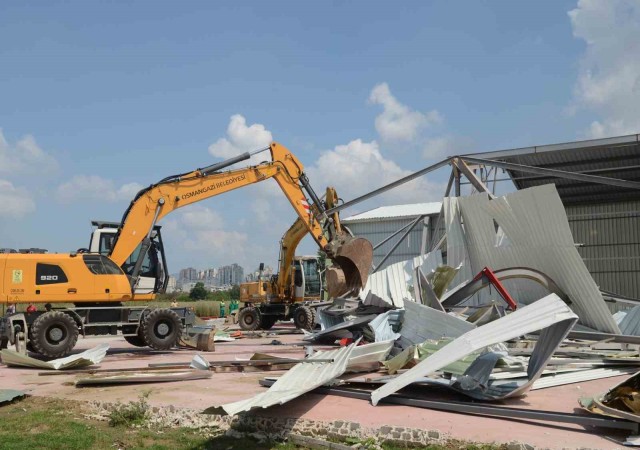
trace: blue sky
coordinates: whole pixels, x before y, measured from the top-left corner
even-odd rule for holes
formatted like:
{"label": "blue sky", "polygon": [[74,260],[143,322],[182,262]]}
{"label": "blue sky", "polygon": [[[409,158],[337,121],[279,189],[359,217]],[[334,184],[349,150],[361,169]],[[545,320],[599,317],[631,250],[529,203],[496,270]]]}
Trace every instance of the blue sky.
{"label": "blue sky", "polygon": [[[347,200],[448,155],[639,132],[637,108],[640,98],[640,6],[633,0],[601,1],[596,0],[527,2],[162,2],[3,2],[0,6],[0,198],[5,212],[0,215],[0,247],[43,247],[63,252],[87,245],[91,219],[118,220],[136,189],[172,174],[200,167],[273,138],[289,147],[303,162],[317,191],[333,184]],[[164,220],[171,272],[188,265],[203,267],[237,262],[248,267],[262,261],[275,264],[279,238],[295,217],[272,181],[209,200]],[[443,172],[343,214],[387,203],[438,200],[447,174]],[[310,242],[302,250],[314,251]]]}

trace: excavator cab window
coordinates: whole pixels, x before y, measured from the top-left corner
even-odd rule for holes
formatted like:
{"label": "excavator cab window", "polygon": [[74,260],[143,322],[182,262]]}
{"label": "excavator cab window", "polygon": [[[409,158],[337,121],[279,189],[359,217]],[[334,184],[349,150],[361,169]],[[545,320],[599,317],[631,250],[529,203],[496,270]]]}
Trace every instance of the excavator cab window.
{"label": "excavator cab window", "polygon": [[[155,279],[155,292],[162,292],[166,286],[165,266],[165,262],[160,231],[153,233],[151,245],[144,258],[139,275],[141,277]],[[131,255],[130,255],[122,266],[123,271],[128,275],[132,275],[133,271],[141,249],[141,245],[138,246]]]}
{"label": "excavator cab window", "polygon": [[302,287],[304,280],[300,265],[298,261],[294,261],[294,284],[298,287]]}
{"label": "excavator cab window", "polygon": [[301,262],[304,269],[305,289],[305,296],[309,296],[320,295],[321,285],[320,273],[318,267],[318,260],[305,260]]}
{"label": "excavator cab window", "polygon": [[92,254],[83,254],[83,260],[88,269],[93,273],[99,275],[116,275],[123,274],[119,267],[108,258],[104,256],[100,255]]}
{"label": "excavator cab window", "polygon": [[[155,278],[158,261],[156,246],[152,244],[144,258],[139,276],[146,277],[150,277]],[[140,252],[141,245],[139,245],[124,263],[123,268],[126,274],[131,275]]]}
{"label": "excavator cab window", "polygon": [[109,255],[112,249],[114,240],[115,238],[115,234],[103,233],[100,235],[99,248],[99,253],[103,255]]}

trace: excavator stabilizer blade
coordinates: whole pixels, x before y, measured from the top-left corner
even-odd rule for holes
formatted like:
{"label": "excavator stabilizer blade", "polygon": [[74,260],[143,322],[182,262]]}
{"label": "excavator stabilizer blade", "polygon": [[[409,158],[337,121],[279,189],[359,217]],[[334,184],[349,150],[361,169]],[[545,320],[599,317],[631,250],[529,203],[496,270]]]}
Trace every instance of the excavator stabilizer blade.
{"label": "excavator stabilizer blade", "polygon": [[373,248],[371,243],[367,240],[363,238],[358,238],[348,237],[339,248],[333,259],[336,265],[328,270],[326,274],[326,278],[328,291],[330,297],[336,297],[351,292],[355,294],[366,285],[373,258]]}

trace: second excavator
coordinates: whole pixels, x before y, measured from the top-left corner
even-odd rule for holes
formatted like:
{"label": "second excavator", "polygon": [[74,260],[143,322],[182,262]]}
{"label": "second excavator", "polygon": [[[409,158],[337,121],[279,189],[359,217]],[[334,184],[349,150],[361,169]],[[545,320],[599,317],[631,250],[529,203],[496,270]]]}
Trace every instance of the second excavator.
{"label": "second excavator", "polygon": [[[245,305],[238,312],[238,323],[243,330],[270,329],[278,320],[292,320],[297,328],[310,330],[314,328],[317,308],[327,305],[322,296],[326,290],[331,298],[343,294],[345,290],[359,290],[361,280],[357,279],[348,280],[339,266],[324,267],[326,262],[322,256],[294,256],[298,245],[309,232],[304,220],[299,217],[283,236],[280,242],[280,250],[277,274],[265,279],[262,275],[263,264],[260,265],[258,281],[247,282],[240,284],[240,299]],[[356,260],[363,265],[356,270],[368,270],[367,262],[360,256],[368,254],[368,241],[352,238],[350,233],[341,224],[337,211],[330,218],[333,230],[351,243],[341,254],[343,264]],[[338,205],[338,195],[333,187],[328,187],[322,203],[314,203],[311,214],[318,215],[320,209],[315,205],[319,205],[326,211]],[[335,262],[338,258],[332,258],[330,264]]]}

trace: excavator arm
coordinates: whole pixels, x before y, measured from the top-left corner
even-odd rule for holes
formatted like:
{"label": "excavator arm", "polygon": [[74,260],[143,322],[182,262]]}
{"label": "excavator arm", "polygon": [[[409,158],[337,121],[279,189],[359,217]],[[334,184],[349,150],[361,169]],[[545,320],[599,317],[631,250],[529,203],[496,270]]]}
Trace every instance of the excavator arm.
{"label": "excavator arm", "polygon": [[[293,262],[297,247],[301,241],[309,231],[303,219],[299,217],[283,236],[281,243],[279,262],[279,270],[276,282],[276,292],[282,297],[291,283],[291,272],[290,268]],[[371,262],[360,256],[366,254],[366,248],[357,248],[351,253],[360,253],[360,255],[352,258],[351,262],[355,264],[360,264],[363,266],[356,269],[359,271],[368,272]],[[327,187],[324,203],[325,209],[330,209],[338,205],[338,195],[333,187]],[[348,234],[344,231],[340,223],[339,212],[334,212],[331,217],[332,227],[336,236],[340,236],[344,238],[349,238]],[[333,289],[337,283],[339,284],[343,283],[348,284],[346,280],[339,279],[340,275],[335,273],[335,269],[329,268],[327,273],[330,279],[333,277],[332,288],[329,289],[330,295],[334,294]],[[363,244],[363,240],[351,239],[351,245],[347,247],[342,248],[341,255],[345,253],[348,248],[358,247],[359,244],[366,247],[366,240]],[[315,204],[312,207],[312,214],[319,215],[318,209]],[[340,258],[341,256],[337,256],[332,259]]]}
{"label": "excavator arm", "polygon": [[[154,227],[163,217],[177,209],[242,187],[272,178],[276,181],[294,209],[305,227],[319,246],[327,252],[329,258],[335,259],[338,265],[343,248],[347,248],[353,239],[345,239],[342,233],[336,233],[331,220],[324,212],[324,207],[310,185],[300,161],[285,147],[277,143],[269,145],[272,161],[254,166],[222,172],[220,170],[236,163],[250,158],[253,154],[247,153],[213,165],[187,173],[168,177],[140,191],[131,203],[124,215],[116,239],[109,256],[117,264],[121,266],[140,244],[140,250],[131,277],[131,285],[135,288],[144,258],[151,245],[151,238]],[[356,285],[365,286],[372,257],[371,243],[363,239],[357,239],[358,248],[365,248],[364,253],[355,257],[366,261],[351,262],[343,260],[345,280],[338,278],[336,288],[330,289],[335,296],[347,291],[345,286],[352,288]],[[366,266],[366,273],[358,273],[358,268]]]}
{"label": "excavator arm", "polygon": [[281,297],[284,297],[287,288],[291,283],[291,269],[297,247],[301,240],[307,235],[308,231],[306,225],[302,219],[298,218],[282,237],[279,261],[279,270],[276,283],[277,284],[275,292]]}

